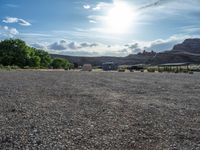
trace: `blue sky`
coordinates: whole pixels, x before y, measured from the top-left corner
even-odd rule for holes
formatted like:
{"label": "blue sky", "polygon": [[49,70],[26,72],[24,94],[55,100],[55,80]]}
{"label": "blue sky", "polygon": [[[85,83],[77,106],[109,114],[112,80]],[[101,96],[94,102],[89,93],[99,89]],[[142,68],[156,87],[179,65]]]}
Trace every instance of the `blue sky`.
{"label": "blue sky", "polygon": [[20,38],[27,42],[30,45],[34,47],[43,49],[52,53],[71,55],[96,56],[125,56],[133,53],[137,53],[145,49],[149,51],[153,50],[158,52],[171,49],[174,44],[181,42],[187,38],[196,38],[200,37],[200,0],[114,0],[33,0],[0,0],[0,39],[2,40],[8,38]]}

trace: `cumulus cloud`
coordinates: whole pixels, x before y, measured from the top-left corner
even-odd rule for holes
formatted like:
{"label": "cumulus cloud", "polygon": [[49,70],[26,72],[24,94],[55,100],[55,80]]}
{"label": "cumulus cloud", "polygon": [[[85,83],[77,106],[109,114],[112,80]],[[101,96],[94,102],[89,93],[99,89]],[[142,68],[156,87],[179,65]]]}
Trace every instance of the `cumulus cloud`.
{"label": "cumulus cloud", "polygon": [[83,48],[88,47],[95,47],[99,45],[96,43],[91,43],[93,44],[89,43],[82,43],[79,45]]}
{"label": "cumulus cloud", "polygon": [[49,45],[48,48],[54,50],[64,50],[68,49],[67,42],[68,41],[62,40],[58,42],[56,42],[54,43]]}
{"label": "cumulus cloud", "polygon": [[19,34],[18,30],[15,28],[12,28],[8,29],[9,33],[13,35],[15,35]]}
{"label": "cumulus cloud", "polygon": [[72,41],[73,42],[69,42],[65,40],[61,40],[58,42],[54,42],[54,43],[49,45],[48,48],[54,50],[76,50],[84,48],[89,48],[96,47],[99,45],[96,43],[90,43],[82,42],[84,43],[79,43]]}
{"label": "cumulus cloud", "polygon": [[18,34],[19,34],[18,30],[15,28],[11,28],[7,26],[0,26],[0,31],[1,35],[3,35],[5,37],[11,37],[11,38],[17,35]]}
{"label": "cumulus cloud", "polygon": [[143,52],[145,50],[150,52],[151,51],[160,52],[172,50],[173,46],[179,43],[182,43],[185,39],[192,38],[199,38],[200,36],[200,35],[174,35],[166,39],[158,39],[151,41],[134,41],[131,43],[125,44],[121,51],[123,51],[127,53],[138,54],[136,53]]}
{"label": "cumulus cloud", "polygon": [[1,22],[8,23],[18,23],[19,25],[26,26],[30,26],[31,24],[27,21],[23,19],[12,17],[7,17]]}
{"label": "cumulus cloud", "polygon": [[[134,41],[129,43],[115,44],[110,45],[101,43],[97,43],[93,42],[92,43],[86,42],[79,42],[75,41],[61,40],[57,42],[51,43],[53,44],[45,43],[39,43],[29,44],[32,46],[36,48],[43,49],[48,51],[51,53],[64,54],[68,55],[81,56],[118,56],[122,57],[123,56],[127,56],[130,54],[136,54],[145,50],[150,52],[151,51],[160,52],[164,51],[171,50],[175,44],[181,43],[183,41],[188,38],[199,38],[200,36],[198,35],[194,36],[184,35],[175,35],[165,39],[159,39],[151,41]],[[6,31],[8,27],[4,27],[6,29]]]}
{"label": "cumulus cloud", "polygon": [[191,37],[189,36],[180,36],[174,35],[176,36],[172,36],[167,39],[159,39],[149,42],[148,46],[147,46],[143,48],[149,51],[153,50],[157,52],[163,52],[161,51],[171,50],[175,44],[176,45],[178,43],[180,43],[186,39]]}
{"label": "cumulus cloud", "polygon": [[171,50],[173,46],[173,45],[177,44],[179,40],[167,40],[157,39],[159,40],[152,41],[150,45],[150,46],[144,48],[149,51],[153,50],[157,52],[160,52],[166,50]]}
{"label": "cumulus cloud", "polygon": [[75,42],[71,42],[67,44],[67,47],[70,49],[75,50],[80,48],[82,47],[78,47],[80,46]]}
{"label": "cumulus cloud", "polygon": [[172,50],[173,46],[184,41],[185,39],[192,38],[199,38],[200,36],[198,35],[174,35],[166,39],[158,39],[151,41],[135,41],[132,43],[130,43],[123,46],[127,47],[125,48],[128,49],[132,50],[133,53],[138,52],[142,52],[143,50],[150,51],[161,52],[165,51]]}
{"label": "cumulus cloud", "polygon": [[65,55],[78,56],[96,56],[100,55],[96,52],[90,52],[78,50],[79,51],[62,51],[58,52],[58,54]]}
{"label": "cumulus cloud", "polygon": [[128,52],[134,53],[132,54],[138,53],[144,50],[143,49],[138,43],[133,43],[131,44],[127,44],[123,46],[125,46],[124,51],[126,50]]}

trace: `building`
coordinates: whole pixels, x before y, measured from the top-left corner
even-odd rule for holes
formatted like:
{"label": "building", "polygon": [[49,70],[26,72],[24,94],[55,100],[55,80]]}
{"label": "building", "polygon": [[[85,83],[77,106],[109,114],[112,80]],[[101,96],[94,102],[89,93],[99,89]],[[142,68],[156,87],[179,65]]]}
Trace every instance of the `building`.
{"label": "building", "polygon": [[175,71],[179,72],[180,71],[185,71],[183,70],[188,71],[189,71],[189,67],[190,63],[186,62],[184,63],[170,63],[162,64],[158,65],[158,70],[162,70],[170,72],[175,70]]}
{"label": "building", "polygon": [[113,62],[106,62],[102,64],[102,69],[105,71],[110,71],[117,70],[118,69],[118,65]]}

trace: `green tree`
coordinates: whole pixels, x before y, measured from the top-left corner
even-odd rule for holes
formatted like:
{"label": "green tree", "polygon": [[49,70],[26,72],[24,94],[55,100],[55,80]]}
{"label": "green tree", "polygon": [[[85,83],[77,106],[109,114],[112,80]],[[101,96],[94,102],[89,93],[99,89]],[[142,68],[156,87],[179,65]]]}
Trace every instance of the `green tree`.
{"label": "green tree", "polygon": [[28,65],[29,61],[29,60],[34,53],[34,51],[30,48],[28,47],[24,41],[17,39],[8,39],[10,40],[5,40],[0,42],[0,64],[7,66],[10,65],[16,65],[21,67],[26,66]]}
{"label": "green tree", "polygon": [[41,59],[39,56],[32,56],[29,60],[28,66],[33,67],[40,67],[40,63]]}
{"label": "green tree", "polygon": [[24,66],[35,67],[39,67],[40,65],[41,58],[38,56],[37,56],[35,51],[34,48],[27,46],[25,42],[19,39],[8,39],[10,40],[5,40],[1,42],[0,43],[0,64],[4,65],[5,66],[11,66],[15,65],[23,68]]}
{"label": "green tree", "polygon": [[54,58],[51,64],[51,65],[53,68],[54,69],[69,69],[70,65],[70,63],[65,59],[59,58],[55,58],[55,60]]}
{"label": "green tree", "polygon": [[42,50],[40,50],[27,46],[25,42],[19,39],[9,39],[0,42],[0,64],[4,66],[18,66],[22,68],[29,67],[39,68],[37,67],[45,68],[49,68],[47,67],[51,66],[55,69],[63,68],[64,69],[68,69],[73,68],[72,64],[67,61],[66,59],[62,59],[58,58],[52,60],[49,54],[46,52]]}
{"label": "green tree", "polygon": [[48,53],[42,50],[38,50],[34,48],[27,46],[25,42],[19,39],[9,39],[0,42],[0,64],[4,65],[5,66],[18,66],[22,68],[26,67],[24,66],[33,67],[37,67],[48,68],[52,60]]}
{"label": "green tree", "polygon": [[48,68],[52,60],[49,54],[47,54],[49,53],[42,50],[39,50],[35,49],[35,52],[38,57],[40,57],[40,67]]}

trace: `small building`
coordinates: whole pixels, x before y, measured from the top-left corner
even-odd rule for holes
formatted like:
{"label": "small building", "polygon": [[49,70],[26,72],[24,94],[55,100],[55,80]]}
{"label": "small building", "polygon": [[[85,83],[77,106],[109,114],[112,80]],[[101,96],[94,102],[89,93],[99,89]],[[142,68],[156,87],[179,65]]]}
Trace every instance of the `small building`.
{"label": "small building", "polygon": [[176,71],[180,71],[184,70],[189,71],[189,67],[190,63],[189,62],[186,62],[182,63],[170,63],[162,64],[158,65],[158,70],[161,70],[163,68],[164,71],[168,71],[168,72],[176,70]]}
{"label": "small building", "polygon": [[82,68],[82,71],[92,71],[92,65],[90,64],[84,64]]}
{"label": "small building", "polygon": [[113,62],[106,62],[102,64],[102,69],[105,71],[113,71],[118,69],[118,65]]}

